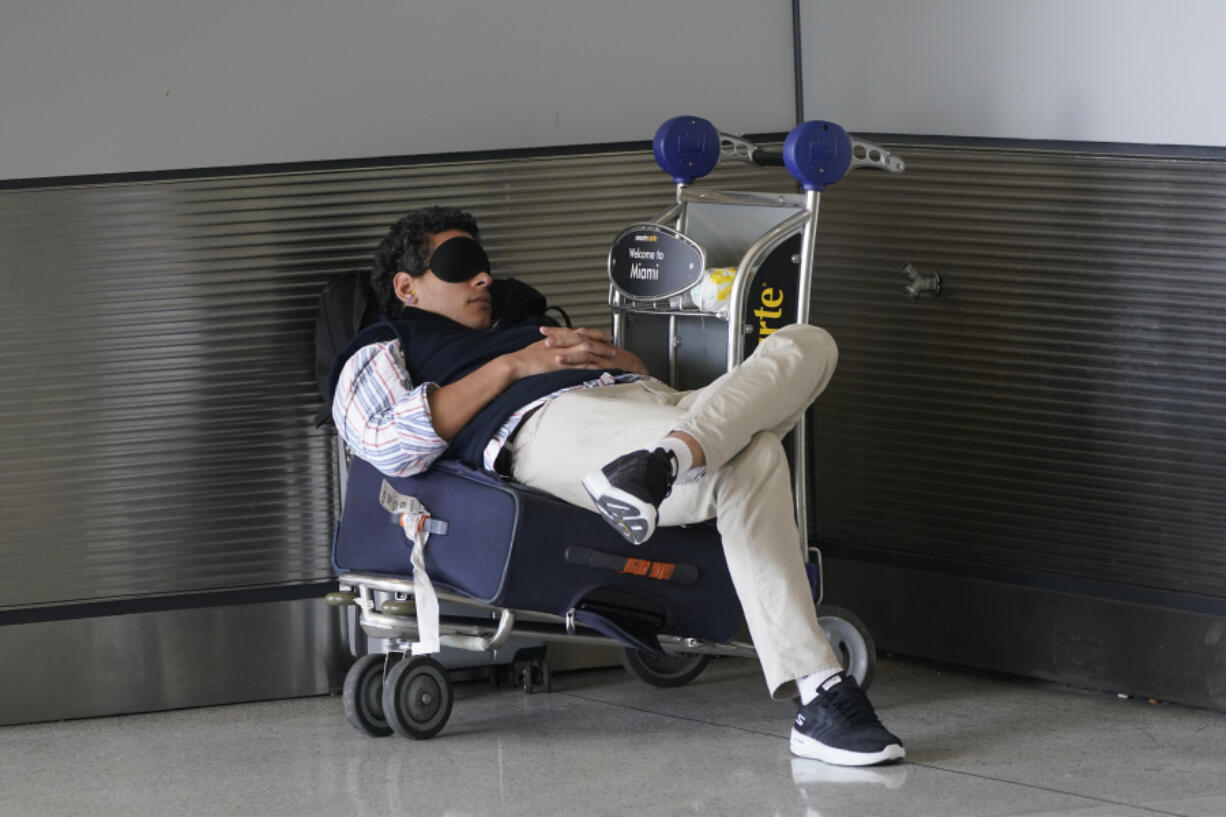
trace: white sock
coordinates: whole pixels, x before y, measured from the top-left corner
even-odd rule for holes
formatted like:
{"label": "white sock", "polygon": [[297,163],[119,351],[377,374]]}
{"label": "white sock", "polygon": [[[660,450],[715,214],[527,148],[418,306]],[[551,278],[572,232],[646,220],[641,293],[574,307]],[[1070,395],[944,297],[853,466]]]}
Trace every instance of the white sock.
{"label": "white sock", "polygon": [[822,684],[842,670],[837,669],[820,671],[816,673],[804,676],[796,680],[796,683],[802,704],[808,704],[816,698]]}
{"label": "white sock", "polygon": [[652,451],[658,448],[662,448],[672,453],[676,458],[678,466],[677,484],[682,484],[698,478],[704,473],[706,469],[695,469],[693,463],[693,456],[688,445],[683,440],[673,437],[665,437],[647,446],[645,450]]}

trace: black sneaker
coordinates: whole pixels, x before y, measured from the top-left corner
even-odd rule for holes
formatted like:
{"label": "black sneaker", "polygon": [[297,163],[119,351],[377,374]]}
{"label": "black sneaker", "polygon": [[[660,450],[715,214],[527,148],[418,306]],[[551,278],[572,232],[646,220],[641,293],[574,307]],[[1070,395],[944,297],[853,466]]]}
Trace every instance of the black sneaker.
{"label": "black sneaker", "polygon": [[834,765],[865,766],[903,759],[905,751],[901,741],[880,723],[871,704],[854,679],[840,672],[820,685],[817,697],[811,702],[800,707],[790,737],[790,752],[801,757],[817,759]]}
{"label": "black sneaker", "polygon": [[605,465],[601,470],[590,473],[582,479],[582,484],[607,522],[632,544],[639,545],[652,536],[656,527],[658,506],[669,494],[677,474],[678,464],[675,455],[661,447],[651,451],[641,449],[622,456]]}

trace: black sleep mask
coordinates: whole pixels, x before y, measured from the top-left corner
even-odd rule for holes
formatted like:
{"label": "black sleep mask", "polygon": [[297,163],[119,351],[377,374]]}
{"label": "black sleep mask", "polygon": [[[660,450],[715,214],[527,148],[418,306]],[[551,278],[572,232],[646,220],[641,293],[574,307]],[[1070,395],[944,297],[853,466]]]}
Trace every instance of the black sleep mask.
{"label": "black sleep mask", "polygon": [[437,247],[430,259],[429,268],[437,277],[446,282],[456,283],[465,282],[481,272],[490,272],[489,259],[480,244],[475,240],[466,236],[458,236],[447,240]]}

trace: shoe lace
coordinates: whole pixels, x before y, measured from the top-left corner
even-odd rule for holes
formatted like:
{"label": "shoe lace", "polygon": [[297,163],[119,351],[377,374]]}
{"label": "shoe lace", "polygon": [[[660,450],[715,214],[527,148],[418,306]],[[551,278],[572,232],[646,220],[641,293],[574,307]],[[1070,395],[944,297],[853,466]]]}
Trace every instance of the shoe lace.
{"label": "shoe lace", "polygon": [[645,470],[644,480],[652,498],[659,498],[655,501],[657,505],[671,493],[671,489],[677,475],[678,464],[674,455],[662,449],[656,449],[649,457],[650,466]]}
{"label": "shoe lace", "polygon": [[844,682],[838,686],[823,693],[821,697],[826,699],[825,704],[830,709],[845,723],[849,725],[880,725],[880,722],[871,703],[865,694],[856,686]]}

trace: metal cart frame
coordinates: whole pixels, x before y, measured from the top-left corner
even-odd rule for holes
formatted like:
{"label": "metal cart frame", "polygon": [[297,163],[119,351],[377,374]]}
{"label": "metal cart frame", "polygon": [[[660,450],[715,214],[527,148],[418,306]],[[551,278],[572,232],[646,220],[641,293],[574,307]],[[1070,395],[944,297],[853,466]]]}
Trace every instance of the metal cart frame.
{"label": "metal cart frame", "polygon": [[[808,323],[821,190],[850,170],[866,167],[901,173],[903,162],[875,145],[853,138],[831,123],[808,122],[791,131],[782,153],[766,150],[739,136],[724,133],[695,117],[677,117],[662,126],[656,137],[656,157],[677,182],[675,203],[639,228],[667,229],[708,248],[716,262],[737,266],[725,316],[701,309],[675,292],[665,298],[637,299],[618,286],[611,271],[610,301],[615,342],[647,357],[652,350],[636,348],[636,322],[653,324],[647,335],[667,338],[663,362],[670,384],[683,389],[706,382],[740,363],[757,326],[744,320],[756,275],[770,256],[799,234],[800,248],[788,260],[797,266],[793,322]],[[347,717],[358,730],[379,737],[394,732],[417,739],[436,735],[450,715],[452,696],[447,672],[434,659],[410,654],[418,633],[414,580],[367,573],[344,573],[338,591],[327,595],[329,605],[357,607],[358,624],[367,636],[387,640],[389,652],[361,657],[346,677],[344,696]],[[564,616],[490,606],[453,593],[437,592],[438,600],[473,613],[469,616],[440,615],[440,642],[446,647],[485,652],[499,649],[513,637],[619,647],[620,643],[576,623],[573,611]],[[659,635],[666,659],[650,661],[628,649],[626,667],[647,682],[673,687],[693,679],[714,655],[755,657],[753,645],[735,641],[724,643]],[[699,189],[692,182],[712,169],[721,157],[765,166],[785,165],[806,190],[795,195]],[[870,634],[853,614],[833,607],[818,621],[863,687],[870,681],[875,652]],[[807,435],[802,421],[793,432],[791,444],[795,506],[805,561],[816,567],[815,603],[821,603],[820,553],[807,542],[808,497],[806,479]],[[548,665],[539,659],[522,671],[525,691],[550,688]],[[687,349],[702,350],[698,366],[688,366],[684,356]],[[693,147],[700,141],[701,165],[694,174]],[[680,145],[682,155],[661,155],[668,154],[670,138]],[[720,341],[724,346],[717,356],[710,351]]]}

